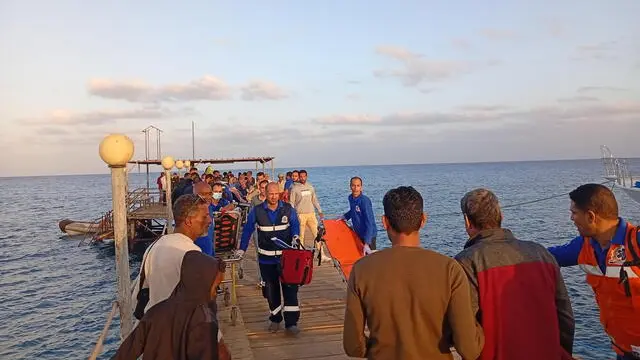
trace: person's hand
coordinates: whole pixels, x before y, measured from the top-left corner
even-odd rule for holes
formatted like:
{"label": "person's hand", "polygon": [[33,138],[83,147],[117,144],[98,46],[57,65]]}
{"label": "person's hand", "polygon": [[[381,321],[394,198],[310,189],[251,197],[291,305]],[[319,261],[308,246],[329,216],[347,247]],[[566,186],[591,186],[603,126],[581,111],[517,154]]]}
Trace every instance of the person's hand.
{"label": "person's hand", "polygon": [[291,245],[296,248],[300,247],[299,246],[299,237],[298,235],[294,235],[292,238],[292,243]]}
{"label": "person's hand", "polygon": [[325,220],[324,219],[324,217],[323,213],[320,213],[318,214],[321,221]]}
{"label": "person's hand", "polygon": [[245,253],[245,251],[243,250],[240,249],[236,250],[236,251],[234,255],[235,255],[235,257],[242,259]]}
{"label": "person's hand", "polygon": [[369,245],[367,244],[365,244],[363,250],[363,255],[365,256],[372,253],[373,251],[371,250]]}

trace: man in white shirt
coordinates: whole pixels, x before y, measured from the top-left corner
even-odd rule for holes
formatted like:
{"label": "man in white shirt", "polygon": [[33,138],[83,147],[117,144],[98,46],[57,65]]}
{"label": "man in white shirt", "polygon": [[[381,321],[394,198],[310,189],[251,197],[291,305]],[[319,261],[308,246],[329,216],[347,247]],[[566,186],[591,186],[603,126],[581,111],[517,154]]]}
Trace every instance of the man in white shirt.
{"label": "man in white shirt", "polygon": [[[202,251],[194,242],[202,234],[207,234],[209,226],[212,220],[209,214],[208,207],[209,203],[206,199],[194,194],[187,194],[179,197],[174,205],[172,210],[176,226],[174,233],[163,236],[150,246],[144,254],[142,263],[144,267],[145,279],[143,287],[149,287],[149,301],[145,308],[145,312],[153,306],[169,297],[180,280],[180,271],[184,255],[191,250]],[[138,285],[136,280],[133,292],[133,303],[137,304]]]}

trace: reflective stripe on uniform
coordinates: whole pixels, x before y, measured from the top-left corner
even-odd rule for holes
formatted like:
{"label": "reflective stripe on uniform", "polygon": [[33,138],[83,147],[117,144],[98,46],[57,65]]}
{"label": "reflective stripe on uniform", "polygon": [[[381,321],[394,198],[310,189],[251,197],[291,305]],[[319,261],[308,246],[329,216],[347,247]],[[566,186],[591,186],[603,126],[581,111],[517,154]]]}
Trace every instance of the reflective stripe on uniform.
{"label": "reflective stripe on uniform", "polygon": [[604,275],[599,267],[595,265],[593,265],[579,264],[579,266],[585,273],[593,275],[604,276]]}
{"label": "reflective stripe on uniform", "polygon": [[283,312],[299,312],[300,310],[299,306],[284,306]]}
{"label": "reflective stripe on uniform", "polygon": [[289,228],[289,223],[283,225],[267,226],[258,226],[259,231],[268,232],[281,231],[285,230]]}
{"label": "reflective stripe on uniform", "polygon": [[284,307],[281,305],[279,306],[275,309],[270,311],[271,315],[275,315],[279,313],[282,309]]}
{"label": "reflective stripe on uniform", "polygon": [[[604,275],[599,267],[599,266],[580,264],[579,267],[586,273],[592,275],[601,276],[605,276],[611,278],[620,278],[620,272],[621,266],[608,266]],[[627,274],[629,278],[638,278],[638,276],[631,268],[625,267],[624,269]]]}
{"label": "reflective stripe on uniform", "polygon": [[261,248],[258,248],[258,253],[262,255],[269,256],[278,256],[282,255],[282,251],[280,250],[274,250],[276,251],[269,250],[265,250]]}

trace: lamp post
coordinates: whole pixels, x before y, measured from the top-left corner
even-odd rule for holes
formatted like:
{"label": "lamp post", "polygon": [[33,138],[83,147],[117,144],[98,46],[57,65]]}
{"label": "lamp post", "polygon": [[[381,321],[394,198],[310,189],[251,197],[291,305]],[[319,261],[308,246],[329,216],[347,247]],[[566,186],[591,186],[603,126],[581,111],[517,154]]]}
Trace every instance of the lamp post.
{"label": "lamp post", "polygon": [[184,164],[182,160],[179,160],[175,162],[175,165],[178,170],[178,175],[179,173],[180,177],[182,176],[181,171],[182,167],[183,169]]}
{"label": "lamp post", "polygon": [[166,191],[165,200],[166,198],[167,220],[167,233],[169,234],[173,233],[173,224],[172,203],[172,199],[171,195],[172,191],[171,176],[170,171],[174,164],[174,160],[171,156],[167,156],[162,159],[161,163],[165,171]]}
{"label": "lamp post", "polygon": [[121,335],[122,340],[131,332],[133,324],[133,312],[131,300],[130,281],[129,254],[127,234],[126,178],[126,165],[133,155],[134,151],[134,145],[130,138],[121,134],[112,134],[105,137],[99,145],[99,152],[101,159],[111,168],[112,185],[113,222],[115,245],[117,280],[117,299],[120,311]]}

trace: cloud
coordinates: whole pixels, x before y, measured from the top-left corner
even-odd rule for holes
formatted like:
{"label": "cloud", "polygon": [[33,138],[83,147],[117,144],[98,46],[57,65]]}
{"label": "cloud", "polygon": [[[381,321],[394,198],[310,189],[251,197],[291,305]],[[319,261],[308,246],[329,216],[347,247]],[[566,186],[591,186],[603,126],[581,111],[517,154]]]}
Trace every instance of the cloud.
{"label": "cloud", "polygon": [[358,94],[354,93],[351,93],[347,95],[346,94],[346,99],[352,101],[357,101],[361,98],[360,97]]}
{"label": "cloud", "polygon": [[480,31],[480,34],[484,37],[488,39],[495,40],[504,40],[511,39],[515,37],[515,33],[509,30],[501,29],[489,28],[485,28]]}
{"label": "cloud", "polygon": [[583,86],[578,89],[577,92],[580,93],[602,92],[624,92],[628,91],[628,89],[620,88],[616,87],[602,86]]}
{"label": "cloud", "polygon": [[289,96],[286,92],[275,84],[270,82],[264,81],[252,81],[247,85],[241,88],[242,95],[241,96],[243,100],[247,101],[270,100],[275,100],[284,99]]}
{"label": "cloud", "polygon": [[42,117],[37,118],[23,119],[21,122],[26,125],[99,125],[111,123],[117,120],[131,120],[154,119],[156,120],[192,116],[197,112],[190,108],[186,108],[175,110],[155,106],[151,106],[137,109],[121,110],[101,110],[85,112],[75,112],[67,110],[55,110]]}
{"label": "cloud", "polygon": [[471,44],[468,40],[460,38],[456,38],[451,41],[453,47],[463,50],[467,50],[471,48]]}
{"label": "cloud", "polygon": [[583,121],[596,119],[604,124],[608,121],[630,121],[640,116],[640,103],[604,103],[596,101],[586,101],[575,101],[563,106],[557,104],[548,106],[542,106],[525,109],[515,109],[510,107],[498,105],[471,105],[461,106],[449,112],[413,112],[397,113],[384,116],[368,115],[336,115],[311,119],[312,123],[330,126],[351,126],[396,127],[400,126],[409,127],[425,127],[456,124],[477,125],[487,126],[526,123],[532,124]]}
{"label": "cloud", "polygon": [[360,80],[347,80],[347,83],[353,85],[357,85],[362,83],[362,81]]}
{"label": "cloud", "polygon": [[201,78],[185,84],[171,84],[160,86],[153,86],[147,83],[140,81],[117,81],[105,79],[93,79],[88,82],[88,92],[92,95],[109,99],[124,100],[131,102],[173,102],[207,100],[226,100],[232,98],[232,88],[222,80],[214,76],[206,75]]}
{"label": "cloud", "polygon": [[574,60],[606,60],[614,58],[612,53],[617,43],[616,41],[606,41],[597,43],[578,46],[575,51],[575,55],[571,58]]}
{"label": "cloud", "polygon": [[562,98],[558,98],[557,101],[563,103],[574,103],[591,102],[595,102],[600,101],[600,99],[595,97],[589,96],[573,96],[575,97]]}
{"label": "cloud", "polygon": [[376,50],[377,54],[392,58],[402,63],[401,67],[393,69],[378,69],[373,72],[376,77],[395,77],[400,79],[403,85],[410,87],[416,86],[424,82],[435,82],[444,80],[468,71],[471,67],[467,63],[456,61],[432,60],[424,58],[421,54],[414,53],[404,48],[395,46],[379,46]]}

